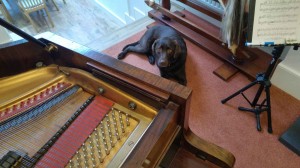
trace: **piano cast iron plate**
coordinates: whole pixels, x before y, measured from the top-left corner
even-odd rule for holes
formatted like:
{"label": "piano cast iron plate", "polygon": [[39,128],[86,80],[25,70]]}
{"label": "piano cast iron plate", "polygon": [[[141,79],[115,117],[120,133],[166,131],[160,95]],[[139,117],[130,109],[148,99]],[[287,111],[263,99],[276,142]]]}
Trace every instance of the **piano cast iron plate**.
{"label": "piano cast iron plate", "polygon": [[[51,138],[56,140],[52,147],[48,148],[41,158],[35,163],[37,167],[54,167],[61,164],[68,167],[84,167],[88,166],[95,167],[120,167],[133,149],[152,122],[157,113],[156,109],[110,85],[94,77],[90,74],[82,70],[52,65],[53,66],[44,67],[13,76],[0,79],[0,159],[10,151],[15,151],[24,158],[33,158],[38,156],[39,151],[47,146]],[[59,133],[62,129],[78,111],[82,111],[63,133]],[[138,106],[133,110],[127,108],[128,102],[133,102]],[[94,123],[95,127],[91,128],[85,128],[95,118],[99,119]],[[83,110],[80,108],[90,99],[92,99],[91,103]],[[107,102],[112,105],[104,108],[102,102]],[[98,91],[99,88],[104,89],[104,93],[100,95]],[[91,116],[88,112],[94,112],[96,117]],[[103,111],[100,117],[99,108]],[[83,131],[88,129],[93,130],[89,132]],[[51,153],[54,149],[55,156]],[[61,137],[54,137],[59,134]],[[81,145],[75,146],[76,143]]]}

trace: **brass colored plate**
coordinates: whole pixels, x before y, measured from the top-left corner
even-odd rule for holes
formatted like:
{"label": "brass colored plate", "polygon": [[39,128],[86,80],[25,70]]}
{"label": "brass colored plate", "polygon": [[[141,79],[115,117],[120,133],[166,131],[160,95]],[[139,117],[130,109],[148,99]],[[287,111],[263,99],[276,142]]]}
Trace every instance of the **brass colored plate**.
{"label": "brass colored plate", "polygon": [[[87,139],[85,143],[90,154],[86,155],[85,147],[80,149],[78,153],[83,152],[86,156],[80,155],[82,160],[87,159],[89,164],[104,165],[108,167],[120,167],[151,124],[157,114],[158,110],[151,106],[126,93],[121,90],[106,83],[85,71],[77,69],[65,67],[59,67],[52,65],[53,66],[44,67],[13,76],[0,79],[0,114],[8,108],[26,101],[32,97],[46,90],[50,87],[55,86],[59,83],[66,83],[80,86],[80,89],[74,94],[38,116],[10,129],[0,133],[0,158],[5,155],[8,151],[21,151],[28,154],[30,158],[55,134],[74,113],[91,95],[100,95],[114,102],[113,110],[108,114],[111,125],[111,134],[114,147],[107,143],[107,149],[110,150],[109,154],[105,152],[105,144],[100,142],[95,133],[92,133],[90,137],[86,137]],[[96,154],[98,151],[91,152],[90,142],[94,144],[94,150],[97,144],[101,146],[103,158],[103,163],[100,164],[101,158]],[[107,130],[105,134],[107,140],[109,137],[106,118],[104,118],[102,126]],[[132,110],[128,107],[129,102],[134,103],[136,108]],[[116,132],[121,132],[119,141]],[[126,115],[130,123],[127,127]],[[99,92],[99,87],[105,92]],[[101,130],[101,126],[94,129]],[[113,127],[115,122],[118,127]],[[116,113],[114,118],[112,113]],[[121,129],[125,130],[124,134]],[[94,154],[94,162],[92,160]]]}

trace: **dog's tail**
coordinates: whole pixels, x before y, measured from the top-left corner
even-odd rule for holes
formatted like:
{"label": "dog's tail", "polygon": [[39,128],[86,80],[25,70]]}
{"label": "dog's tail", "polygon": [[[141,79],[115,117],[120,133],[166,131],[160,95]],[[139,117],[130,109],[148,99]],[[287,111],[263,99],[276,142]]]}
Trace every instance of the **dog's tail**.
{"label": "dog's tail", "polygon": [[131,46],[135,46],[140,43],[139,42],[139,41],[126,45],[127,46],[123,47],[122,51],[124,51],[127,47]]}

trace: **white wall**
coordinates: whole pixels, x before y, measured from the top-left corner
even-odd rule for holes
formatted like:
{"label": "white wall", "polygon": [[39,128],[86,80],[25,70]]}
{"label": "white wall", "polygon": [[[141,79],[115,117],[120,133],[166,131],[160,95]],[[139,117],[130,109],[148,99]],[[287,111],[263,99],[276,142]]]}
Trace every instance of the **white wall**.
{"label": "white wall", "polygon": [[143,0],[97,0],[95,1],[122,23],[124,24],[128,24],[133,22],[143,17],[147,16],[148,11],[152,9],[146,5]]}
{"label": "white wall", "polygon": [[300,100],[300,49],[296,50],[293,49],[291,46],[283,61],[280,63],[278,65],[274,72],[274,73],[271,79],[272,84],[276,86],[291,95],[299,100]]}

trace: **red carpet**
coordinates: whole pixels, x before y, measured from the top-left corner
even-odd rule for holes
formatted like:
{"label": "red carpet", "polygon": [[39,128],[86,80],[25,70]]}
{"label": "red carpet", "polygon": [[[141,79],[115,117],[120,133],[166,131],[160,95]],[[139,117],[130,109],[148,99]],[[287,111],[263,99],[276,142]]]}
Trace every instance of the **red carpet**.
{"label": "red carpet", "polygon": [[[274,86],[271,87],[271,101],[272,113],[273,135],[267,132],[267,116],[265,111],[261,116],[262,132],[256,131],[256,124],[255,115],[251,113],[243,112],[237,110],[237,106],[249,107],[245,99],[240,95],[223,104],[220,101],[251,82],[243,74],[238,73],[226,82],[213,74],[213,71],[220,66],[222,62],[199,48],[192,43],[186,40],[188,48],[188,58],[186,64],[188,87],[192,88],[193,92],[191,103],[191,110],[190,127],[198,136],[226,149],[232,153],[236,159],[235,168],[300,168],[300,157],[287,148],[278,141],[279,136],[300,116],[300,101],[287,94]],[[129,54],[123,61],[152,73],[159,75],[157,67],[149,64],[147,59],[144,55]],[[136,35],[102,52],[115,57],[116,57],[125,45],[137,41],[144,32],[141,32]],[[245,94],[251,101],[257,90],[256,87],[248,90]]]}

